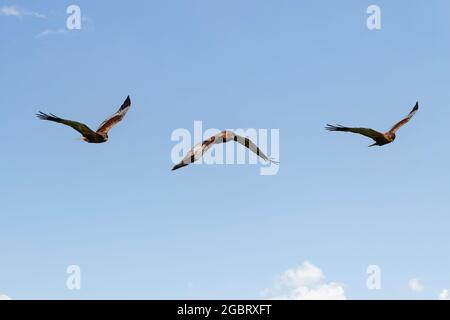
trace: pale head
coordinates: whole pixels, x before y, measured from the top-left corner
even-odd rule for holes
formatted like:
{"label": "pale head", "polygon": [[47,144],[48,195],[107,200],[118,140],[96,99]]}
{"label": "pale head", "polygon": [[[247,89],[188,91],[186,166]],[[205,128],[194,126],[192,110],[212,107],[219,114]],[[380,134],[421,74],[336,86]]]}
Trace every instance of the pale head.
{"label": "pale head", "polygon": [[395,133],[393,133],[389,132],[385,134],[386,139],[391,142],[393,142],[394,141],[396,137]]}

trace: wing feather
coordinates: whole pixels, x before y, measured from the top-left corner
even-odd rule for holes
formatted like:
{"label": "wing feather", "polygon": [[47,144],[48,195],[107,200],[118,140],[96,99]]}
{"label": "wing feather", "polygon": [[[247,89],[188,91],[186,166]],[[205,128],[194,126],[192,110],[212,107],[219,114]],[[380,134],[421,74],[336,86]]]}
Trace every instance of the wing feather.
{"label": "wing feather", "polygon": [[403,119],[393,126],[389,131],[391,133],[395,133],[404,125],[409,122],[409,121],[415,114],[418,111],[419,107],[418,103],[417,101],[415,105],[409,114]]}
{"label": "wing feather", "polygon": [[355,133],[363,135],[372,139],[375,140],[384,138],[384,137],[383,133],[381,133],[375,130],[368,128],[357,128],[347,127],[339,125],[334,126],[334,125],[327,124],[326,129],[326,130],[333,131],[338,131]]}
{"label": "wing feather", "polygon": [[215,135],[203,141],[192,148],[181,161],[172,168],[172,171],[176,170],[180,168],[188,165],[191,163],[193,163],[202,157],[204,153],[210,149],[218,137],[218,135]]}
{"label": "wing feather", "polygon": [[103,134],[107,134],[112,127],[113,127],[123,119],[128,111],[131,105],[131,101],[129,95],[125,100],[122,105],[116,113],[107,119],[103,122],[101,124],[97,130],[98,133]]}
{"label": "wing feather", "polygon": [[83,135],[83,136],[88,138],[97,136],[97,133],[92,130],[86,125],[82,123],[74,121],[63,119],[56,116],[52,114],[48,114],[41,112],[40,111],[37,115],[38,118],[42,120],[52,121],[54,122],[63,124],[71,127]]}
{"label": "wing feather", "polygon": [[234,140],[247,148],[260,157],[266,161],[271,162],[277,164],[278,162],[271,159],[266,156],[254,142],[252,142],[249,138],[240,136],[236,134],[233,134],[234,138]]}

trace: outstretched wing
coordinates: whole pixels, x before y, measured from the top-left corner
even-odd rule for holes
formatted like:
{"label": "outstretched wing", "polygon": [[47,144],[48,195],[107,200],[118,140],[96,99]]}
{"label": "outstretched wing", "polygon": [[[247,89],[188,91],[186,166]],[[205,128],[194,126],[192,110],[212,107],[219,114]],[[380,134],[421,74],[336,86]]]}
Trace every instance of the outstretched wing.
{"label": "outstretched wing", "polygon": [[83,135],[83,136],[88,138],[97,136],[97,133],[92,130],[86,125],[75,121],[67,120],[60,118],[52,114],[46,114],[40,111],[38,115],[37,113],[37,117],[42,120],[52,121],[54,122],[61,123],[63,124],[71,127]]}
{"label": "outstretched wing", "polygon": [[210,149],[218,137],[218,135],[215,135],[200,143],[193,147],[180,162],[173,167],[172,170],[173,171],[188,165],[191,163],[193,163],[202,157],[202,156],[206,151]]}
{"label": "outstretched wing", "polygon": [[125,100],[122,105],[116,113],[107,119],[101,124],[97,130],[98,133],[103,134],[107,134],[112,127],[114,126],[123,119],[129,109],[131,105],[131,101],[129,95]]}
{"label": "outstretched wing", "polygon": [[244,146],[265,160],[273,163],[278,164],[278,162],[273,160],[269,158],[249,139],[235,134],[229,131],[222,131],[199,144],[189,151],[185,157],[176,165],[171,170],[176,170],[187,165],[196,161],[208,150],[215,144],[225,143],[232,140],[236,141]]}
{"label": "outstretched wing", "polygon": [[260,157],[266,161],[278,164],[278,162],[271,159],[266,156],[255,143],[252,142],[249,138],[240,136],[235,134],[233,134],[234,138],[234,140],[247,148]]}
{"label": "outstretched wing", "polygon": [[414,107],[408,115],[402,120],[393,126],[389,131],[391,133],[396,133],[397,129],[398,130],[410,120],[415,114],[418,111],[419,107],[418,103],[417,101]]}
{"label": "outstretched wing", "polygon": [[334,126],[334,125],[327,124],[326,129],[327,130],[331,131],[335,131],[350,132],[360,134],[375,140],[384,138],[383,134],[375,130],[368,128],[356,128],[346,127],[339,125]]}

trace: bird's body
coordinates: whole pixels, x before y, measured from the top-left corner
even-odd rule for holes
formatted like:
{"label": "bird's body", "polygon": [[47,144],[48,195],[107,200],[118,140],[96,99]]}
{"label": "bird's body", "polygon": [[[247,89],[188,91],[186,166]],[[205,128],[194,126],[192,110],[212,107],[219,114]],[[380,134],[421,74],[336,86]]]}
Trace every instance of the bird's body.
{"label": "bird's body", "polygon": [[131,101],[129,95],[125,100],[122,105],[116,113],[104,121],[99,127],[96,131],[91,130],[88,126],[82,123],[74,121],[63,119],[56,116],[52,114],[46,114],[41,112],[36,116],[42,120],[52,121],[63,124],[71,127],[82,135],[82,140],[89,143],[103,143],[109,140],[108,133],[111,128],[123,119],[129,109],[131,105]]}
{"label": "bird's body", "polygon": [[91,138],[82,137],[82,140],[89,143],[102,143],[107,142],[109,137],[108,136],[106,133],[105,135],[99,134],[98,133],[94,136],[89,137]]}
{"label": "bird's body", "polygon": [[204,153],[208,150],[215,144],[226,143],[230,141],[235,141],[243,145],[249,149],[263,159],[270,162],[277,163],[277,162],[270,159],[248,138],[237,135],[230,131],[223,131],[205,140],[192,148],[182,160],[178,164],[173,167],[172,171],[188,165],[191,163],[193,163],[202,157]]}
{"label": "bird's body", "polygon": [[387,132],[383,134],[382,137],[378,137],[374,139],[375,141],[376,142],[372,145],[370,146],[376,146],[374,145],[381,146],[391,143],[395,140],[396,136],[394,133]]}
{"label": "bird's body", "polygon": [[412,118],[419,109],[418,102],[416,102],[415,106],[407,116],[399,122],[394,125],[390,130],[384,133],[379,132],[375,130],[368,128],[357,128],[347,127],[339,125],[327,125],[326,129],[330,131],[337,131],[357,133],[373,139],[376,142],[368,147],[377,146],[382,146],[393,142],[396,138],[396,132]]}

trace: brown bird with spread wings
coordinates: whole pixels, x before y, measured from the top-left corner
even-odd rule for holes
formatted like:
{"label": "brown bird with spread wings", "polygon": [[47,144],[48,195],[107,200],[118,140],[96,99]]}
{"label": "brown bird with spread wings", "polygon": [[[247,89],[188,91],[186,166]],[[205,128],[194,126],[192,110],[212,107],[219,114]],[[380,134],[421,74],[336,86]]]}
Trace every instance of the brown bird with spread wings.
{"label": "brown bird with spread wings", "polygon": [[48,115],[40,111],[37,115],[38,118],[42,120],[46,120],[64,124],[71,127],[83,135],[81,139],[89,143],[102,143],[108,141],[108,134],[109,130],[124,118],[131,105],[131,101],[129,95],[125,100],[122,105],[116,113],[104,121],[96,131],[91,130],[88,126],[82,123],[77,122],[69,120],[62,119],[52,114]]}
{"label": "brown bird with spread wings", "polygon": [[402,120],[393,126],[390,130],[385,133],[382,133],[372,129],[368,128],[356,128],[346,127],[339,125],[334,126],[327,124],[326,129],[330,131],[339,131],[357,133],[373,139],[376,142],[368,147],[377,146],[382,146],[390,143],[394,141],[396,137],[395,133],[413,117],[419,108],[418,102],[416,102],[415,106],[407,116]]}
{"label": "brown bird with spread wings", "polygon": [[200,143],[190,150],[184,158],[176,165],[172,169],[172,171],[183,167],[195,162],[202,157],[204,153],[208,150],[215,144],[226,143],[230,141],[235,141],[239,143],[247,148],[266,161],[278,164],[278,162],[273,160],[269,158],[248,138],[240,136],[230,131],[223,131],[207,139]]}

